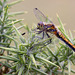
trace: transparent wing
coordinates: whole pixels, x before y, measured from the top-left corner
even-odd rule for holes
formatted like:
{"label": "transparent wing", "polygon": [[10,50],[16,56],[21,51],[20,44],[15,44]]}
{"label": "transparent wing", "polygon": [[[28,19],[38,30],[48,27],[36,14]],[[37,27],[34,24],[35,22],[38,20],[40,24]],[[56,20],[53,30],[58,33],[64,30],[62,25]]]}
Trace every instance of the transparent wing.
{"label": "transparent wing", "polygon": [[32,50],[36,50],[35,51],[39,49],[41,49],[50,44],[52,40],[53,39],[50,38],[46,39],[42,41],[40,41],[41,39],[36,43],[31,46],[29,50],[30,51],[32,52]]}
{"label": "transparent wing", "polygon": [[47,17],[37,8],[34,9],[34,13],[36,17],[36,18],[42,22],[54,23],[49,19],[47,18],[49,17]]}

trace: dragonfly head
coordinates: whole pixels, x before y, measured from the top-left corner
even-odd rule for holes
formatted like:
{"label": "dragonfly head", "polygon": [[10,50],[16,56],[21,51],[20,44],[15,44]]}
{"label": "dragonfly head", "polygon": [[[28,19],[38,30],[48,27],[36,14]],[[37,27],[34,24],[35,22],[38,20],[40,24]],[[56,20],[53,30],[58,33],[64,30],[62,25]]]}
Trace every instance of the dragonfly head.
{"label": "dragonfly head", "polygon": [[44,29],[44,24],[45,23],[42,22],[38,23],[37,28],[38,29],[40,30]]}

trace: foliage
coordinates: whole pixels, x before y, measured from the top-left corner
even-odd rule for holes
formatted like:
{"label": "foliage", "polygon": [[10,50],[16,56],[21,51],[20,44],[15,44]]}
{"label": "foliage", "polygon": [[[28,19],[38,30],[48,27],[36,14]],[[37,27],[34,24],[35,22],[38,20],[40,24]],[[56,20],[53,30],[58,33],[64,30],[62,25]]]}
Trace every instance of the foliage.
{"label": "foliage", "polygon": [[[4,2],[0,1],[0,59],[5,59],[0,61],[0,74],[3,75],[3,74],[6,75],[38,75],[36,74],[45,75],[57,75],[59,74],[64,75],[68,75],[68,74],[70,75],[71,72],[75,74],[75,71],[71,69],[71,64],[75,65],[75,56],[73,52],[70,48],[66,47],[68,46],[64,44],[59,41],[59,46],[56,46],[56,44],[48,44],[49,39],[40,39],[43,41],[39,41],[41,40],[37,38],[35,38],[36,34],[31,32],[30,28],[26,25],[22,24],[22,19],[17,20],[13,18],[13,19],[10,17],[14,17],[12,16],[23,14],[23,12],[18,12],[14,13],[10,14],[12,13],[9,14],[8,9],[13,5],[21,1],[21,0],[16,1],[10,4],[6,4],[7,0],[2,1]],[[60,24],[59,30],[63,33],[66,38],[71,41],[75,44],[75,40],[71,39],[69,39],[69,37],[66,32],[65,28],[64,28],[62,23],[58,15],[57,17]],[[28,39],[24,38],[18,30],[22,28],[25,28],[25,31],[26,29],[29,36]],[[22,25],[17,28],[16,28],[16,24]],[[70,32],[70,34],[72,38],[72,34]],[[14,43],[12,46],[13,41]],[[4,66],[4,70],[3,68]],[[55,48],[52,48],[53,47]],[[67,71],[69,72],[66,72]]]}

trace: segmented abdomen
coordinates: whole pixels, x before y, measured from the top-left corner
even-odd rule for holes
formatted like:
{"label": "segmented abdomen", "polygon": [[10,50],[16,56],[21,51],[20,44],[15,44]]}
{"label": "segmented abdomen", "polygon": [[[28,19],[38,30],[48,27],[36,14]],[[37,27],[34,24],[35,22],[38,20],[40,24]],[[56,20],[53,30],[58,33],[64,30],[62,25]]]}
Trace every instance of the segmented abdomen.
{"label": "segmented abdomen", "polygon": [[75,47],[70,41],[66,39],[64,35],[60,32],[57,32],[56,36],[60,39],[66,44],[75,52]]}

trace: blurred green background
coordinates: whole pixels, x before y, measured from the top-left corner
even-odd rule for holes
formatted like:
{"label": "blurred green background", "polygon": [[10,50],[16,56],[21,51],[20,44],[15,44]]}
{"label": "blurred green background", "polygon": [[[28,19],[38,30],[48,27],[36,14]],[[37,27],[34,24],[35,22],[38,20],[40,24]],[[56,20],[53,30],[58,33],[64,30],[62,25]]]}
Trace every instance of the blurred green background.
{"label": "blurred green background", "polygon": [[[21,19],[24,19],[23,23],[28,24],[29,28],[30,28],[35,24],[33,23],[37,24],[37,22],[39,22],[36,18],[33,12],[33,9],[37,7],[39,9],[46,15],[49,16],[49,17],[53,22],[56,26],[59,26],[59,22],[58,22],[56,14],[58,14],[61,20],[65,26],[66,31],[67,30],[71,30],[73,34],[74,37],[75,33],[74,35],[75,26],[75,0],[26,0],[22,1],[22,2],[15,5],[11,8],[10,9],[9,11],[13,12],[24,11],[27,13],[22,15],[16,16],[16,20],[17,18]],[[10,0],[9,3],[14,1],[16,0]]]}

